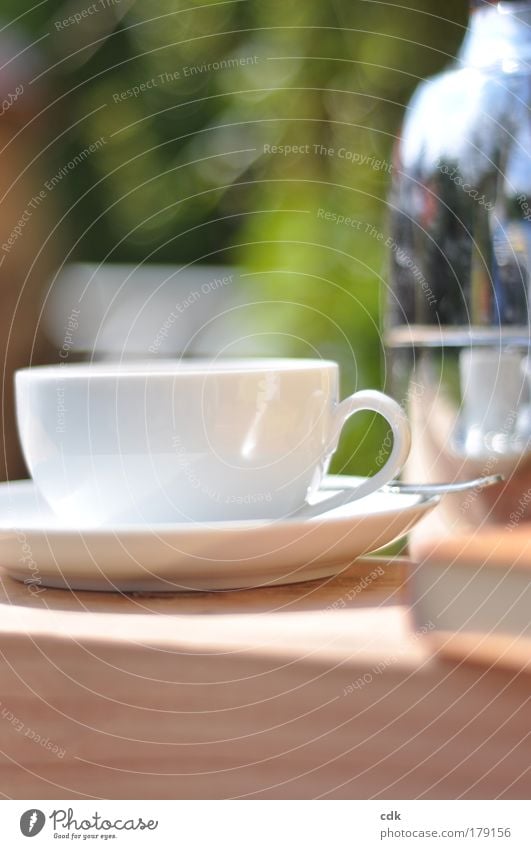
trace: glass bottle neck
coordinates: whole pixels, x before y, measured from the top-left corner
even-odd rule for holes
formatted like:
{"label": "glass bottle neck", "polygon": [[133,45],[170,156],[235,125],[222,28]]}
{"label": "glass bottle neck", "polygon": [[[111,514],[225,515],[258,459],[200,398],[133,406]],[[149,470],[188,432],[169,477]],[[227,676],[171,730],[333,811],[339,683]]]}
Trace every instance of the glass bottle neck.
{"label": "glass bottle neck", "polygon": [[477,3],[471,14],[469,28],[458,56],[458,62],[466,66],[482,68],[497,66],[508,72],[531,71],[531,27],[531,3],[524,0],[501,0],[501,2]]}

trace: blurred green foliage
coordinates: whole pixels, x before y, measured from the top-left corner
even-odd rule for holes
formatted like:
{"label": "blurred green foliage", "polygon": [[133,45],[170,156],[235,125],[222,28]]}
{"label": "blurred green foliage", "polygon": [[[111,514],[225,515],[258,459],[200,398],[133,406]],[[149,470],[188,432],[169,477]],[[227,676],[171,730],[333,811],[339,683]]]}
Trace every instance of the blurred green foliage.
{"label": "blurred green foliage", "polygon": [[[49,0],[22,14],[13,26],[39,41],[47,99],[58,100],[61,126],[53,127],[56,140],[47,151],[50,174],[96,139],[104,136],[105,145],[57,189],[65,215],[63,258],[133,262],[222,262],[243,264],[248,270],[249,300],[260,304],[247,312],[248,334],[263,342],[263,353],[328,356],[342,363],[343,393],[367,386],[387,385],[380,327],[385,288],[386,195],[392,166],[392,149],[406,105],[418,81],[448,64],[462,39],[467,12],[465,0],[410,0],[407,6],[376,0],[233,0],[224,3],[195,0],[95,0],[101,7],[81,20],[61,27],[61,22],[91,5],[84,1],[60,3]],[[350,426],[334,469],[369,473],[385,426],[360,415]],[[3,19],[7,22],[21,15],[17,0],[3,0]],[[287,154],[267,152],[269,146],[296,145],[300,152]],[[126,92],[145,84],[137,97]],[[341,215],[351,222],[337,223]]]}

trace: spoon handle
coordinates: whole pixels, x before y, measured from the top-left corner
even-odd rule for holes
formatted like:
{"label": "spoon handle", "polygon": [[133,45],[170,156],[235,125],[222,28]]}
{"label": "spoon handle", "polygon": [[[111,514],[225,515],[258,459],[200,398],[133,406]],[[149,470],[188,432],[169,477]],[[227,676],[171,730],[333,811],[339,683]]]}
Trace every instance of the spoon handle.
{"label": "spoon handle", "polygon": [[[472,480],[436,484],[404,483],[397,481],[393,481],[382,487],[382,491],[401,494],[438,495],[443,495],[448,493],[461,492],[473,489],[482,489],[502,482],[505,478],[500,474],[480,477]],[[357,483],[348,481],[348,477],[343,481],[341,476],[327,476],[319,488],[325,491],[349,490],[354,491],[357,487]]]}
{"label": "spoon handle", "polygon": [[[428,497],[469,490],[478,490],[499,483],[504,480],[502,475],[497,474],[463,482],[435,484],[404,484],[394,481],[382,487],[380,491],[395,494],[414,494]],[[336,508],[356,501],[359,497],[356,492],[358,484],[347,479],[342,483],[341,476],[331,476],[322,482],[320,489],[328,491],[333,490],[337,493],[326,500],[313,504],[307,504],[297,510],[290,518],[304,519],[317,517]]]}
{"label": "spoon handle", "polygon": [[[488,475],[488,476],[469,481],[458,481],[453,483],[417,484],[392,481],[381,488],[381,492],[387,492],[403,495],[422,495],[428,496],[446,495],[453,492],[465,492],[470,489],[485,489],[485,487],[500,483],[504,480],[503,475]],[[335,490],[336,494],[316,504],[306,504],[290,516],[293,519],[311,519],[357,500],[359,497],[356,492],[359,484],[349,482],[347,478],[343,483],[340,475],[331,475],[328,479],[323,481],[320,490]]]}
{"label": "spoon handle", "polygon": [[398,482],[392,482],[382,488],[384,491],[403,494],[440,495],[461,492],[475,489],[479,490],[502,482],[504,479],[503,475],[497,474],[481,477],[471,480],[437,484],[405,484]]}

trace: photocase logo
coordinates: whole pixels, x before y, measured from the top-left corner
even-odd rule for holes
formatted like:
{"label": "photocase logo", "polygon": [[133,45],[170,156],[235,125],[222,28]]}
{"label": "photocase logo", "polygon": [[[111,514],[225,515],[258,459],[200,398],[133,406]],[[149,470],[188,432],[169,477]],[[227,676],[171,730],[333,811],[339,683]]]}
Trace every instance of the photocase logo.
{"label": "photocase logo", "polygon": [[30,809],[23,813],[20,819],[20,828],[23,835],[29,837],[37,836],[43,828],[46,820],[45,814],[40,809]]}

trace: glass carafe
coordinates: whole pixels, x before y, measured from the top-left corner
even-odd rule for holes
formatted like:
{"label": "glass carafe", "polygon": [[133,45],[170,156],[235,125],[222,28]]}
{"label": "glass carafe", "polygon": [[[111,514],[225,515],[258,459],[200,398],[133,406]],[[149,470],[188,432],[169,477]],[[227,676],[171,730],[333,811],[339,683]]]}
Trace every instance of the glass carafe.
{"label": "glass carafe", "polygon": [[[449,503],[453,521],[505,520],[521,503],[523,494],[531,485],[531,422],[526,358],[530,340],[531,226],[531,2],[475,2],[471,14],[470,25],[455,63],[443,73],[422,83],[412,99],[396,149],[390,198],[390,285],[385,332],[394,394],[406,403],[413,419],[414,449],[406,477],[431,481],[502,472],[508,480],[504,490],[457,498]],[[531,496],[520,515],[524,520],[530,512]]]}

